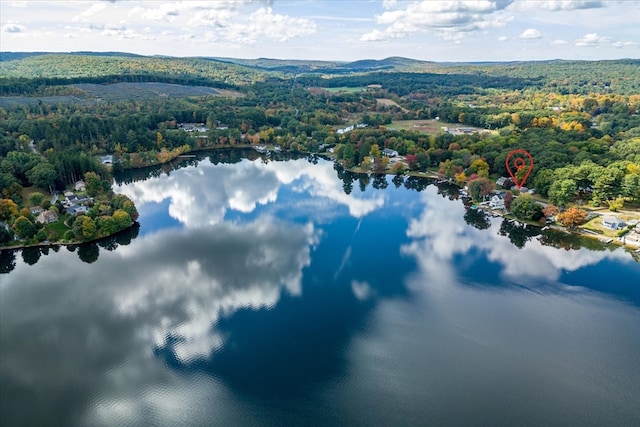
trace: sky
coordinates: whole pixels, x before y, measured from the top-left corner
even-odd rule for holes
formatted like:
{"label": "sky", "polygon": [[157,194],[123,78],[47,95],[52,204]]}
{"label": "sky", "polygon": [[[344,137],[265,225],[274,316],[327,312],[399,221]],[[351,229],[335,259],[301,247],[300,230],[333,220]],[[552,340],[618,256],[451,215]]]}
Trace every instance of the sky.
{"label": "sky", "polygon": [[91,1],[22,1],[0,0],[0,52],[28,52],[115,51],[149,55],[296,59],[349,61],[361,59],[381,59],[394,56],[433,61],[496,61],[562,59],[611,59],[640,57],[640,0],[610,1],[565,0],[551,1],[538,0],[458,1],[414,0],[263,0],[155,1],[113,0]]}

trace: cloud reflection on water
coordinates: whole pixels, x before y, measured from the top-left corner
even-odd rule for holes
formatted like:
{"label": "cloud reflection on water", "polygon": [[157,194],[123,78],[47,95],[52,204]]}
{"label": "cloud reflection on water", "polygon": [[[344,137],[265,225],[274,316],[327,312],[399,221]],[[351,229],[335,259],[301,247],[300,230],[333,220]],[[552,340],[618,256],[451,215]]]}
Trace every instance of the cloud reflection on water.
{"label": "cloud reflection on water", "polygon": [[[59,420],[71,414],[69,406],[94,397],[99,402],[118,400],[121,393],[167,380],[167,374],[156,370],[151,362],[153,348],[167,348],[182,362],[206,357],[225,344],[225,336],[218,333],[215,325],[222,318],[232,316],[237,310],[253,310],[275,306],[284,293],[294,296],[301,294],[302,269],[310,263],[311,248],[318,242],[318,235],[312,224],[293,224],[263,215],[259,220],[240,226],[224,222],[211,227],[182,230],[169,229],[137,239],[113,252],[103,252],[96,263],[84,264],[68,251],[42,258],[34,267],[22,263],[9,275],[2,278],[0,345],[2,349],[1,390],[4,396],[34,393],[34,413],[56,413]],[[123,402],[108,407],[116,412],[128,406]],[[37,389],[30,386],[35,380]]]}
{"label": "cloud reflection on water", "polygon": [[257,206],[275,202],[281,186],[296,183],[294,190],[298,192],[307,192],[312,196],[328,200],[332,206],[346,206],[352,216],[359,218],[383,206],[385,197],[381,194],[362,193],[358,198],[352,194],[345,194],[331,163],[327,162],[311,163],[303,159],[293,160],[285,162],[272,162],[250,161],[245,159],[238,163],[213,165],[207,160],[201,161],[196,168],[187,168],[174,171],[170,176],[164,175],[156,179],[136,182],[118,189],[136,202],[139,210],[143,212],[147,203],[159,203],[166,199],[170,199],[169,214],[187,227],[197,227],[216,224],[223,220],[228,208],[244,213],[251,213]]}
{"label": "cloud reflection on water", "polygon": [[[594,251],[583,248],[576,250],[567,251],[550,246],[545,246],[536,239],[530,239],[522,249],[518,249],[505,237],[499,234],[501,220],[494,220],[490,228],[485,231],[466,226],[460,219],[464,214],[464,208],[461,203],[442,203],[441,196],[437,195],[434,186],[419,194],[425,206],[421,213],[409,222],[407,234],[414,241],[402,247],[402,252],[415,257],[424,272],[438,271],[439,276],[444,275],[443,266],[450,265],[453,270],[454,256],[464,256],[473,250],[479,250],[486,254],[487,260],[500,264],[500,274],[507,280],[525,283],[538,280],[557,280],[563,272],[568,272],[596,264],[606,259],[632,262],[629,255],[622,250],[608,251]],[[456,275],[452,269],[449,274]],[[458,279],[450,278],[452,283]]]}

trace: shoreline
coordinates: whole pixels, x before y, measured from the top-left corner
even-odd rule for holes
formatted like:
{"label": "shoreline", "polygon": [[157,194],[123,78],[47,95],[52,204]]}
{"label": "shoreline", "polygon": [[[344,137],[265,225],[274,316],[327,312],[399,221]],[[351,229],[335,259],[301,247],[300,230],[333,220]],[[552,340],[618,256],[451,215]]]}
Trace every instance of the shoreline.
{"label": "shoreline", "polygon": [[[178,159],[185,158],[190,158],[195,157],[195,153],[206,151],[210,151],[222,149],[237,149],[252,148],[252,144],[235,144],[233,145],[227,144],[225,145],[219,145],[208,147],[197,148],[177,155],[176,156],[161,162],[142,165],[138,166],[123,168],[121,170],[122,172],[131,171],[154,167],[165,165],[174,161]],[[129,153],[132,154],[139,154],[137,153]],[[111,165],[111,169],[114,167]]]}
{"label": "shoreline", "polygon": [[53,242],[47,241],[41,242],[34,244],[21,244],[13,246],[0,246],[0,251],[9,250],[19,250],[29,248],[43,247],[66,246],[82,245],[82,244],[95,242],[115,236],[122,232],[127,231],[134,227],[139,226],[138,222],[134,220],[133,224],[127,227],[112,234],[91,239],[83,241],[74,242],[62,241]]}
{"label": "shoreline", "polygon": [[[578,227],[574,229],[570,229],[559,224],[555,223],[542,226],[538,223],[531,221],[524,221],[513,218],[507,218],[503,213],[495,211],[485,206],[477,206],[481,209],[492,216],[496,215],[507,220],[511,219],[528,226],[537,227],[542,231],[546,228],[567,234],[588,238],[595,240],[604,245],[610,245],[610,244],[633,251],[640,250],[640,244],[637,245],[620,241],[618,237],[613,237],[599,234],[583,227]],[[602,214],[597,215],[602,216]]]}

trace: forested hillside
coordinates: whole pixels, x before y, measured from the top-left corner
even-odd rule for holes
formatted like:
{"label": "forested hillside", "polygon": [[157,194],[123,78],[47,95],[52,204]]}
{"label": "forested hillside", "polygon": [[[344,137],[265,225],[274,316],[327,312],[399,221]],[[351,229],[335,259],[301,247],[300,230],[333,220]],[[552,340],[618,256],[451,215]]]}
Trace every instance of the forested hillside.
{"label": "forested hillside", "polygon": [[[0,184],[4,198],[19,198],[23,187],[34,185],[61,189],[88,171],[106,174],[98,160],[101,155],[115,155],[114,169],[137,167],[164,162],[190,150],[242,144],[275,144],[292,151],[319,151],[331,147],[342,166],[376,173],[432,170],[463,185],[476,179],[505,175],[505,155],[516,147],[530,150],[537,166],[529,181],[541,195],[562,206],[578,201],[615,207],[640,201],[640,71],[639,60],[489,64],[436,64],[395,58],[383,61],[359,61],[354,65],[268,60],[238,60],[243,66],[217,60],[78,55],[37,55],[0,63],[2,93],[44,94],[68,91],[89,96],[83,82],[163,81],[217,88],[231,86],[239,91],[235,97],[215,95],[190,96],[188,90],[147,100],[124,96],[79,104],[36,96],[30,104],[8,106],[0,111]],[[385,148],[394,149],[407,160],[392,167],[380,152]],[[284,67],[308,70],[298,75],[264,70]],[[207,128],[197,132],[186,132],[183,123],[198,123]],[[452,132],[457,126],[474,126],[470,131]],[[311,72],[329,67],[341,73]],[[429,122],[429,132],[420,127]]]}
{"label": "forested hillside", "polygon": [[195,58],[173,58],[101,55],[59,54],[32,55],[21,59],[0,61],[0,95],[24,95],[42,93],[48,87],[76,83],[156,82],[173,83],[189,85],[205,85],[226,88],[236,88],[264,80],[267,74],[263,71],[229,63]]}

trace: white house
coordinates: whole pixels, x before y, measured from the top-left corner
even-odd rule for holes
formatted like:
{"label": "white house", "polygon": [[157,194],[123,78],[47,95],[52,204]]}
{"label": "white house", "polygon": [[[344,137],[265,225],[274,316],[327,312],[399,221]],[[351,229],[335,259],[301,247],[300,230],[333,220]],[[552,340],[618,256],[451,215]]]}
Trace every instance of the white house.
{"label": "white house", "polygon": [[43,224],[47,224],[52,223],[58,221],[58,216],[54,211],[48,210],[40,213],[36,219],[36,221],[37,221]]}
{"label": "white house", "polygon": [[113,162],[113,156],[111,155],[104,155],[106,156],[102,156],[101,159],[102,164],[108,165],[106,164],[112,164]]}
{"label": "white house", "polygon": [[30,208],[30,211],[32,215],[36,215],[40,214],[44,210],[42,207],[38,206],[34,206]]}
{"label": "white house", "polygon": [[602,223],[603,227],[608,228],[613,230],[617,230],[622,229],[625,225],[625,223],[617,217],[615,216],[606,215],[608,216],[603,216]]}
{"label": "white house", "polygon": [[511,188],[514,184],[511,178],[502,176],[496,182],[496,184],[504,188]]}
{"label": "white house", "polygon": [[504,199],[504,195],[501,193],[499,193],[492,196],[489,204],[492,209],[505,209]]}
{"label": "white house", "polygon": [[76,215],[82,213],[87,213],[88,211],[88,207],[83,205],[73,205],[66,208],[67,213],[74,215]]}
{"label": "white house", "polygon": [[385,148],[381,151],[383,155],[391,158],[392,157],[397,157],[399,153],[395,150],[389,149],[390,148]]}
{"label": "white house", "polygon": [[340,135],[341,135],[351,131],[354,130],[354,126],[352,125],[342,129],[339,129],[335,132]]}

